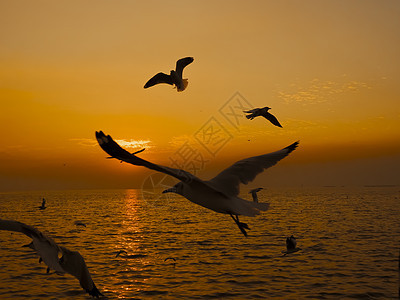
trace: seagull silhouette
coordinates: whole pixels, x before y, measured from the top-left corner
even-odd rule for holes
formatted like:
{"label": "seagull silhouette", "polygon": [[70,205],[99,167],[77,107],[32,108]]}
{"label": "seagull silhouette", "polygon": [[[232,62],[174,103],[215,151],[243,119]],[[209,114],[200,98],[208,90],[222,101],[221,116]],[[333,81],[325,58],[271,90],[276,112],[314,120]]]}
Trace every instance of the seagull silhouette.
{"label": "seagull silhouette", "polygon": [[79,252],[70,250],[62,246],[58,246],[53,239],[45,235],[34,227],[25,224],[17,221],[0,219],[0,230],[5,230],[23,233],[32,239],[32,244],[26,245],[35,250],[40,257],[39,262],[43,261],[48,266],[47,273],[52,269],[59,274],[68,273],[75,277],[79,280],[81,286],[92,296],[97,298],[102,295],[95,285],[91,277],[85,262]]}
{"label": "seagull silhouette", "polygon": [[44,197],[42,200],[42,203],[40,207],[39,205],[39,209],[44,210],[42,209],[46,209],[46,205],[45,207],[46,201]]}
{"label": "seagull silhouette", "polygon": [[293,251],[296,247],[297,243],[296,239],[292,234],[291,236],[286,238],[286,243],[287,251]]}
{"label": "seagull silhouette", "polygon": [[115,255],[116,258],[120,256],[126,258],[142,258],[148,256],[145,254],[134,254],[128,255],[128,252],[125,250],[119,250],[121,251],[117,252],[116,257]]}
{"label": "seagull silhouette", "polygon": [[214,178],[208,181],[204,181],[186,171],[167,167],[155,164],[140,158],[130,153],[122,148],[109,136],[100,131],[95,133],[97,140],[102,149],[109,155],[120,160],[134,165],[141,166],[172,176],[181,181],[171,188],[164,190],[163,193],[171,192],[179,194],[194,203],[219,213],[229,214],[235,222],[243,234],[247,236],[246,229],[249,229],[248,225],[239,221],[239,215],[253,217],[262,211],[266,211],[269,207],[269,203],[260,203],[248,201],[239,197],[239,183],[246,184],[255,179],[255,177],[265,169],[274,165],[294,150],[298,146],[298,141],[281,150],[268,154],[248,158],[238,161],[223,171]]}
{"label": "seagull silhouette", "polygon": [[184,57],[186,58],[179,59],[176,63],[176,69],[170,71],[170,75],[161,72],[152,77],[144,86],[145,89],[160,83],[164,83],[176,86],[178,92],[185,90],[188,84],[188,79],[182,79],[183,73],[183,69],[188,65],[194,61],[194,57]]}
{"label": "seagull silhouette", "polygon": [[258,202],[258,198],[257,193],[263,189],[264,188],[256,188],[251,190],[248,192],[252,194],[252,197],[254,202]]}
{"label": "seagull silhouette", "polygon": [[256,117],[261,116],[262,116],[268,120],[274,125],[279,127],[283,127],[282,126],[279,122],[275,116],[268,112],[271,108],[267,107],[263,107],[265,108],[256,108],[251,110],[245,111],[244,112],[250,114],[245,116],[247,117],[245,118],[252,120]]}

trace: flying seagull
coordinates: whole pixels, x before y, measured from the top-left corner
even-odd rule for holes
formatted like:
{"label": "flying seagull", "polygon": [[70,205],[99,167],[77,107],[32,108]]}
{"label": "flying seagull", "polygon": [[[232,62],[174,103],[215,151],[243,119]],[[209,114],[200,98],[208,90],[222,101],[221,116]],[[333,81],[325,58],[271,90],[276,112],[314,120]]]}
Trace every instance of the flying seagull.
{"label": "flying seagull", "polygon": [[188,65],[194,61],[194,57],[184,57],[186,58],[179,59],[176,63],[176,69],[170,71],[170,75],[161,72],[152,77],[144,86],[145,89],[160,83],[164,83],[176,86],[178,92],[184,91],[188,84],[188,79],[182,79],[183,73],[183,69]]}
{"label": "flying seagull", "polygon": [[116,254],[115,258],[116,256],[116,258],[120,256],[126,258],[142,258],[148,256],[145,254],[134,254],[128,255],[128,252],[125,250],[121,250]]}
{"label": "flying seagull", "polygon": [[79,252],[70,250],[62,246],[58,246],[53,239],[45,235],[34,227],[25,224],[17,221],[0,219],[0,230],[5,230],[23,233],[32,239],[32,244],[26,245],[35,250],[40,257],[39,262],[43,261],[48,266],[47,273],[52,269],[59,274],[69,273],[70,274],[78,279],[82,288],[92,296],[97,298],[102,295],[95,285],[91,277],[85,262]]}
{"label": "flying seagull", "polygon": [[252,120],[256,117],[261,116],[262,116],[268,120],[274,125],[279,127],[283,127],[282,126],[279,122],[275,116],[268,112],[271,108],[267,107],[263,107],[265,108],[256,108],[251,110],[245,111],[244,112],[250,114],[245,116],[247,117],[245,118]]}
{"label": "flying seagull", "polygon": [[98,142],[101,147],[107,154],[120,160],[134,165],[141,166],[172,176],[181,181],[171,188],[164,190],[163,193],[172,192],[179,194],[186,198],[192,202],[216,212],[230,215],[244,235],[247,236],[246,229],[249,229],[248,225],[239,221],[239,215],[253,217],[262,211],[266,211],[269,207],[269,203],[260,203],[248,201],[239,197],[239,183],[246,184],[255,179],[255,177],[265,169],[274,165],[294,150],[298,146],[298,141],[281,150],[272,153],[244,159],[237,162],[223,171],[214,178],[208,181],[204,181],[186,171],[167,167],[155,164],[140,158],[130,153],[122,148],[109,136],[100,131],[95,133]]}
{"label": "flying seagull", "polygon": [[80,226],[87,227],[86,224],[81,221],[77,220],[79,221],[75,221],[74,223],[76,226]]}
{"label": "flying seagull", "polygon": [[258,198],[257,193],[263,189],[264,188],[256,188],[251,190],[248,192],[252,194],[252,197],[254,202],[258,202]]}

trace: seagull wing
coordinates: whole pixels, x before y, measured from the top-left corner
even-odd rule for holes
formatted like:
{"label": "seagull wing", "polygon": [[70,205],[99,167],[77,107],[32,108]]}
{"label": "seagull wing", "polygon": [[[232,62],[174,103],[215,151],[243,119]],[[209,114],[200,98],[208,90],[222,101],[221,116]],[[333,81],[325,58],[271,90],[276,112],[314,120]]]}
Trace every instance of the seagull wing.
{"label": "seagull wing", "polygon": [[34,249],[44,262],[49,268],[54,270],[59,273],[64,273],[58,261],[58,254],[60,251],[60,249],[53,239],[45,235],[41,232],[35,228],[26,224],[17,221],[11,220],[6,220],[0,219],[0,230],[5,230],[23,233],[32,239]]}
{"label": "seagull wing", "polygon": [[283,127],[281,125],[275,116],[268,112],[267,112],[262,116],[264,117],[268,120],[274,125],[279,127]]}
{"label": "seagull wing", "polygon": [[161,172],[174,177],[185,183],[191,183],[194,181],[199,182],[203,182],[195,176],[190,173],[180,169],[176,169],[163,166],[152,163],[138,157],[130,153],[121,147],[114,141],[110,135],[106,135],[101,131],[96,133],[96,137],[99,144],[102,149],[108,154],[112,157],[117,159],[134,165],[141,166],[160,172]]}
{"label": "seagull wing", "polygon": [[194,61],[194,58],[192,57],[184,57],[186,58],[179,59],[176,63],[176,70],[175,70],[182,79],[183,70],[185,67]]}
{"label": "seagull wing", "polygon": [[255,179],[255,177],[266,169],[274,165],[293,151],[298,146],[298,142],[296,142],[283,149],[272,153],[248,158],[241,160],[224,170],[208,182],[211,186],[229,196],[237,196],[239,193],[239,184],[241,183],[246,184]]}
{"label": "seagull wing", "polygon": [[260,110],[262,109],[258,108],[254,108],[256,109],[252,109],[247,111],[243,111],[243,112],[248,113],[254,113],[259,111]]}
{"label": "seagull wing", "polygon": [[264,188],[257,188],[250,190],[249,193],[256,193],[262,190]]}
{"label": "seagull wing", "polygon": [[172,85],[174,84],[172,79],[171,76],[161,72],[151,78],[144,86],[144,88],[148,88],[157,84],[164,83]]}
{"label": "seagull wing", "polygon": [[93,281],[90,274],[84,259],[79,252],[70,250],[62,246],[60,246],[63,255],[60,259],[60,263],[63,269],[68,273],[78,279],[82,288],[86,290],[92,297],[97,297],[102,296],[101,292],[98,290]]}

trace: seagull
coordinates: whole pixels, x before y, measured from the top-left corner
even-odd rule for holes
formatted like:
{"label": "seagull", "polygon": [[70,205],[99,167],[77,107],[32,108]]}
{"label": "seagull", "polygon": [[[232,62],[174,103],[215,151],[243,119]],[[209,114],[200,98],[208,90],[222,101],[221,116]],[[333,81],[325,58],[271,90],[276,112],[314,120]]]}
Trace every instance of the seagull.
{"label": "seagull", "polygon": [[168,257],[164,259],[164,263],[165,262],[169,260],[174,260],[172,261],[176,262],[176,259],[173,257]]}
{"label": "seagull", "polygon": [[225,214],[229,214],[244,235],[247,236],[246,229],[249,229],[248,225],[239,221],[239,215],[253,217],[261,213],[259,211],[266,211],[269,207],[269,203],[260,203],[248,201],[239,197],[239,183],[246,184],[255,179],[256,176],[264,170],[272,166],[296,149],[298,141],[281,150],[268,154],[248,158],[241,160],[224,170],[213,179],[206,181],[200,179],[186,171],[163,166],[155,164],[140,158],[130,153],[121,147],[114,141],[110,135],[105,135],[101,130],[95,134],[101,148],[109,155],[120,160],[134,165],[141,166],[172,176],[180,180],[176,185],[163,191],[163,193],[173,192],[183,196],[190,201],[194,203],[219,213]]}
{"label": "seagull", "polygon": [[279,122],[275,116],[268,112],[271,108],[269,107],[266,107],[262,108],[256,108],[251,110],[245,111],[244,112],[249,114],[250,115],[246,115],[246,118],[252,120],[256,117],[261,116],[262,116],[268,120],[274,125],[282,128],[282,126]]}
{"label": "seagull", "polygon": [[296,248],[297,243],[296,239],[292,234],[290,237],[286,238],[286,246],[288,251],[293,250]]}
{"label": "seagull", "polygon": [[194,61],[194,57],[184,57],[186,58],[179,59],[176,63],[176,69],[170,71],[170,75],[161,72],[152,77],[145,85],[144,88],[148,88],[157,84],[164,83],[176,86],[178,92],[184,91],[188,84],[188,79],[182,79],[183,70],[185,67]]}
{"label": "seagull", "polygon": [[[126,258],[142,258],[148,256],[145,254],[136,254],[128,255],[128,252],[125,250],[121,250],[116,254],[115,258],[116,256],[116,258],[120,256]],[[124,255],[121,254],[126,254]]]}
{"label": "seagull", "polygon": [[251,192],[253,199],[253,201],[258,203],[258,199],[257,192],[261,191],[264,188],[256,188],[249,191],[250,194]]}
{"label": "seagull", "polygon": [[86,224],[81,221],[76,221],[73,223],[77,226],[81,226],[86,227]]}
{"label": "seagull", "polygon": [[26,245],[35,250],[40,257],[39,262],[43,261],[48,266],[47,273],[52,269],[58,274],[68,273],[75,277],[79,280],[81,286],[92,296],[97,298],[102,295],[95,285],[91,277],[85,262],[79,252],[70,250],[62,246],[57,245],[54,240],[33,227],[17,221],[0,219],[0,230],[5,230],[23,233],[32,239],[33,244]]}
{"label": "seagull", "polygon": [[45,203],[46,205],[46,201],[44,197],[42,200],[42,203],[40,207],[39,205],[39,209],[43,210],[44,209],[46,208]]}
{"label": "seagull", "polygon": [[292,234],[291,236],[286,238],[286,246],[287,250],[286,251],[282,251],[284,254],[285,255],[295,252],[296,252],[301,250],[301,248],[296,247],[297,243],[296,239]]}

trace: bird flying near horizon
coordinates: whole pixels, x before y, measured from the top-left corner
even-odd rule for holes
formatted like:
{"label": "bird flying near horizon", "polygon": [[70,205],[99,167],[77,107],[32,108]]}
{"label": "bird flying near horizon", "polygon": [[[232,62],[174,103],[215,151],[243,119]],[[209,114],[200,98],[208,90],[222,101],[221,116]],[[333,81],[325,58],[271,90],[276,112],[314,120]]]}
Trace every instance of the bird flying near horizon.
{"label": "bird flying near horizon", "polygon": [[298,141],[281,150],[267,154],[252,157],[241,160],[224,170],[211,180],[203,181],[187,171],[176,169],[155,164],[140,158],[130,153],[121,147],[114,141],[110,135],[105,135],[101,130],[95,134],[101,148],[109,155],[120,160],[134,165],[141,166],[172,176],[180,180],[176,185],[163,191],[163,193],[172,192],[181,195],[190,201],[194,203],[219,213],[230,215],[243,234],[247,236],[246,229],[250,229],[247,224],[239,221],[239,215],[253,217],[261,213],[259,211],[266,211],[269,207],[269,203],[261,203],[248,201],[239,197],[239,187],[240,183],[246,184],[255,179],[255,177],[266,169],[274,165],[298,147]]}
{"label": "bird flying near horizon", "polygon": [[245,116],[247,117],[245,118],[252,120],[256,117],[261,116],[262,116],[268,120],[274,125],[282,128],[282,126],[279,122],[275,116],[268,112],[271,108],[269,107],[266,107],[262,108],[256,108],[251,110],[245,111],[244,112],[250,114]]}
{"label": "bird flying near horizon", "polygon": [[160,83],[164,83],[176,86],[178,92],[184,91],[188,84],[188,79],[183,79],[183,69],[188,65],[194,61],[194,57],[187,57],[180,59],[176,62],[176,66],[175,70],[171,70],[169,75],[161,72],[152,77],[144,86],[145,89]]}
{"label": "bird flying near horizon", "polygon": [[48,266],[47,273],[51,270],[53,270],[58,274],[68,273],[78,279],[83,289],[93,297],[98,297],[103,295],[97,288],[92,279],[84,259],[79,252],[70,250],[65,247],[57,245],[55,241],[51,237],[47,236],[32,226],[13,220],[6,220],[0,219],[0,230],[4,230],[23,233],[32,239],[32,243],[26,246],[36,251],[40,258],[39,262],[43,261]]}

